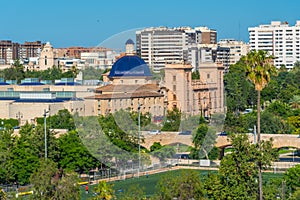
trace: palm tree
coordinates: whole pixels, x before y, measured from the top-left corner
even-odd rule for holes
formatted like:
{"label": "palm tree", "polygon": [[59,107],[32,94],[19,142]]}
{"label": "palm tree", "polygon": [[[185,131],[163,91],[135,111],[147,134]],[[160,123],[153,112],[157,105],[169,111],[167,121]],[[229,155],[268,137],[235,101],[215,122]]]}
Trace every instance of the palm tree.
{"label": "palm tree", "polygon": [[290,103],[292,108],[296,109],[300,108],[300,95],[294,95],[293,98],[288,102]]}
{"label": "palm tree", "polygon": [[[273,56],[269,56],[268,57],[267,52],[260,50],[258,51],[254,50],[250,52],[244,57],[244,58],[246,74],[247,78],[253,83],[257,92],[258,97],[257,98],[257,142],[260,150],[260,143],[261,138],[260,133],[260,109],[261,107],[260,102],[261,92],[264,87],[270,82],[271,76],[276,74],[276,69],[273,63],[274,58]],[[262,167],[260,163],[258,163],[259,170],[258,174],[259,178],[259,199],[261,200],[263,199],[262,194],[263,193],[262,188],[262,176],[261,171]]]}
{"label": "palm tree", "polygon": [[73,78],[77,78],[76,77],[79,73],[79,71],[76,66],[73,65],[70,70],[73,76]]}

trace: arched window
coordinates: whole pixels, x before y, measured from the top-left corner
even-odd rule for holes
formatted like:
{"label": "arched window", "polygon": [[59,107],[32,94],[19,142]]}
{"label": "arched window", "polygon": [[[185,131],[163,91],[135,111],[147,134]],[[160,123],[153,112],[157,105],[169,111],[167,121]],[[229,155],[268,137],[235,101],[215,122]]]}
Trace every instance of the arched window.
{"label": "arched window", "polygon": [[47,56],[45,56],[45,65],[47,65]]}

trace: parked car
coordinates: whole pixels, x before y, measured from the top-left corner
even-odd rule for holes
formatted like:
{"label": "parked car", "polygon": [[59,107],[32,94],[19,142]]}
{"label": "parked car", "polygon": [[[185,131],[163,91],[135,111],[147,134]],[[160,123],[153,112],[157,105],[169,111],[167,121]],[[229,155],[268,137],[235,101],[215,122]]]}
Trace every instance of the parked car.
{"label": "parked car", "polygon": [[227,136],[227,133],[224,131],[219,134],[217,135],[222,136]]}
{"label": "parked car", "polygon": [[180,132],[179,131],[179,135],[191,135],[192,133],[192,131],[190,130],[185,130]]}
{"label": "parked car", "polygon": [[253,111],[253,109],[249,108],[247,110],[246,108],[244,112],[241,113],[243,114],[247,114]]}
{"label": "parked car", "polygon": [[151,134],[160,134],[162,132],[159,130],[152,130],[147,133]]}

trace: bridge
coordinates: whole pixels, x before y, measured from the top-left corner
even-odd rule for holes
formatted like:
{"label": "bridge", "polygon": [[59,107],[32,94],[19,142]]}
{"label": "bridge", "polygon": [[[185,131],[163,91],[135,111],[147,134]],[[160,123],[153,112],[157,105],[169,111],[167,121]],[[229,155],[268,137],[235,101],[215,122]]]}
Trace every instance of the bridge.
{"label": "bridge", "polygon": [[[193,146],[192,141],[192,136],[190,135],[181,135],[177,133],[179,132],[163,132],[160,134],[156,134],[158,135],[143,133],[145,139],[145,143],[141,144],[148,149],[149,149],[154,142],[160,142],[161,145],[165,145],[178,144],[178,143],[190,146]],[[273,147],[276,148],[288,147],[292,147],[300,149],[300,138],[298,135],[284,134],[261,134],[261,140],[269,140],[273,137]],[[216,140],[216,142],[215,146],[220,148],[224,148],[228,146],[231,146],[231,142],[229,140],[227,136],[218,136]],[[253,142],[253,134],[249,134],[249,138],[250,142]]]}

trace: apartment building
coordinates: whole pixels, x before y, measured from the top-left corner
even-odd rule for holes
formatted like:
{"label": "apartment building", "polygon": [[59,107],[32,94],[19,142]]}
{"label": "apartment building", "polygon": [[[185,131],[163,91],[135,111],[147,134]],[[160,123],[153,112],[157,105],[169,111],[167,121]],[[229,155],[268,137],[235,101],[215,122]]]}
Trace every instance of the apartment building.
{"label": "apartment building", "polygon": [[230,48],[228,47],[223,47],[217,44],[200,44],[196,45],[190,46],[184,48],[183,53],[184,51],[184,58],[183,60],[190,64],[193,68],[192,71],[198,70],[201,63],[209,63],[207,62],[216,63],[222,63],[224,67],[225,71],[227,71],[229,67],[230,63],[229,64],[230,54]]}
{"label": "apartment building", "polygon": [[233,39],[221,39],[218,43],[219,46],[222,47],[229,48],[230,52],[229,53],[229,57],[228,64],[229,66],[235,64],[239,61],[242,56],[246,55],[249,51],[249,45],[245,43],[242,41],[237,40]]}
{"label": "apartment building", "polygon": [[18,59],[22,61],[22,62],[26,61],[25,62],[29,60],[29,58],[35,57],[39,57],[40,54],[45,44],[40,41],[31,42],[27,42],[27,41],[22,44],[15,42],[10,41],[12,40],[1,40],[0,43],[0,65],[7,65],[12,64],[14,60]]}
{"label": "apartment building", "polygon": [[250,50],[256,49],[257,50],[262,50],[267,51],[270,55],[274,55],[275,59],[274,63],[277,68],[279,68],[283,65],[285,65],[287,69],[292,69],[295,62],[300,60],[300,21],[296,21],[296,24],[293,26],[289,26],[288,22],[272,21],[271,24],[264,25],[260,25],[257,27],[248,27],[249,34],[249,38]]}
{"label": "apartment building", "polygon": [[206,27],[198,27],[194,28],[188,27],[178,27],[174,28],[162,27],[155,27],[151,28],[147,28],[136,32],[136,51],[139,56],[155,71],[153,72],[158,72],[165,67],[166,64],[179,63],[188,58],[183,50],[191,48],[200,44],[216,43],[217,34],[215,30],[211,30]]}

